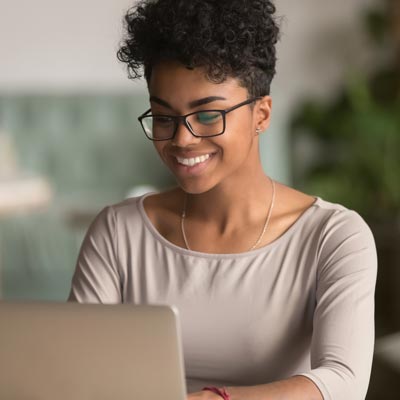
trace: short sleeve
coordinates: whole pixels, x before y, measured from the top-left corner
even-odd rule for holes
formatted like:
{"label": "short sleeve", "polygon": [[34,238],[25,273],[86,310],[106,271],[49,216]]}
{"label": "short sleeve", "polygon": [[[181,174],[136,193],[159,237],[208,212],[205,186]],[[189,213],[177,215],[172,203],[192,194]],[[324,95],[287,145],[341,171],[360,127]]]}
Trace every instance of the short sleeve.
{"label": "short sleeve", "polygon": [[115,217],[112,207],[105,207],[98,215],[90,226],[82,244],[73,277],[69,300],[85,303],[121,303],[121,288],[116,249],[118,244],[115,232]]}
{"label": "short sleeve", "polygon": [[374,298],[377,270],[377,259],[374,238],[368,226],[356,212],[345,209],[335,211],[328,220],[321,235],[318,250],[318,274],[316,300],[316,307],[314,315],[311,351],[311,371],[302,375],[310,379],[318,386],[325,400],[365,400],[370,377],[374,344]]}

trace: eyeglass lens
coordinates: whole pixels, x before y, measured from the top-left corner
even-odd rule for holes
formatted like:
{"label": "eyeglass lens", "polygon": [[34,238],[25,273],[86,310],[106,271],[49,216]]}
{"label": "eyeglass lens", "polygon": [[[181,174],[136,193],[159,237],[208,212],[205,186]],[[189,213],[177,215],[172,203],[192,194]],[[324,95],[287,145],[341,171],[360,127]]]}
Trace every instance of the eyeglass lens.
{"label": "eyeglass lens", "polygon": [[[222,111],[199,111],[186,117],[186,122],[194,134],[198,136],[212,136],[221,134],[224,130],[224,117]],[[157,140],[172,138],[179,122],[179,118],[168,116],[145,116],[142,121],[143,126],[148,137]]]}

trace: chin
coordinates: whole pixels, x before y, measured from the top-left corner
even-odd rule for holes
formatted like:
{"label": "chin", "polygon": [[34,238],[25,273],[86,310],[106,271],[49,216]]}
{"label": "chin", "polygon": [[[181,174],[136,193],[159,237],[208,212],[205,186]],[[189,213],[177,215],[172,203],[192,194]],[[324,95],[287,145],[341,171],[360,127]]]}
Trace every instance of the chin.
{"label": "chin", "polygon": [[202,194],[207,192],[211,190],[216,186],[210,182],[208,184],[204,183],[196,182],[195,181],[189,182],[187,180],[183,181],[177,180],[177,182],[180,188],[184,191],[189,194]]}

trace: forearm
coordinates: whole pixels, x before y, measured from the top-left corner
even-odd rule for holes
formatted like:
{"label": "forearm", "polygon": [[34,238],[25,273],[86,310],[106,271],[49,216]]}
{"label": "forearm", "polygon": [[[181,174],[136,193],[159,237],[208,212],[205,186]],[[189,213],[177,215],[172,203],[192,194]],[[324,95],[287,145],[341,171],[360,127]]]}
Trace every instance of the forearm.
{"label": "forearm", "polygon": [[263,385],[250,386],[244,387],[227,387],[226,390],[230,394],[231,400],[324,400],[317,386],[310,380],[302,376],[296,376],[285,380],[278,381]]}

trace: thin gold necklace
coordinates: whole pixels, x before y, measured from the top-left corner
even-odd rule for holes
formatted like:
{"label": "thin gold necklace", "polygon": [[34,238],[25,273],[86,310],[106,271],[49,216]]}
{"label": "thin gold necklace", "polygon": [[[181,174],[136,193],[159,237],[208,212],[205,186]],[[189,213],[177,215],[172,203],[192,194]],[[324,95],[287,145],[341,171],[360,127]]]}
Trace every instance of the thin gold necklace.
{"label": "thin gold necklace", "polygon": [[[260,243],[267,229],[272,213],[275,201],[275,197],[276,193],[275,188],[275,182],[269,177],[272,187],[272,193],[271,200],[267,216],[264,224],[263,229],[260,235],[255,243],[248,251],[254,250]],[[191,250],[189,246],[184,227],[184,222],[186,217],[187,195],[186,192],[184,198],[184,203],[181,216],[181,230],[185,245],[188,250]]]}

